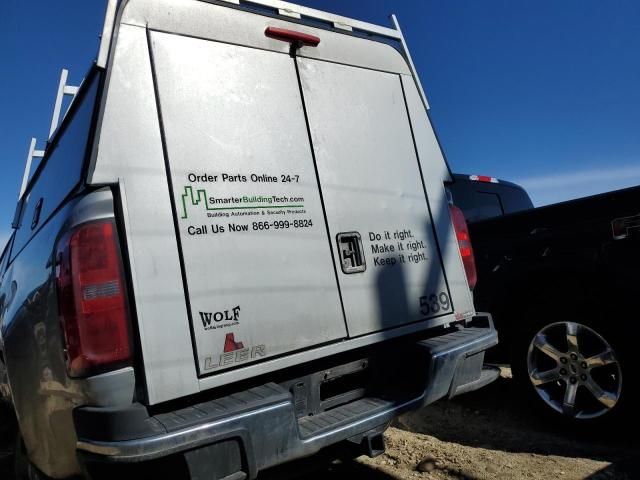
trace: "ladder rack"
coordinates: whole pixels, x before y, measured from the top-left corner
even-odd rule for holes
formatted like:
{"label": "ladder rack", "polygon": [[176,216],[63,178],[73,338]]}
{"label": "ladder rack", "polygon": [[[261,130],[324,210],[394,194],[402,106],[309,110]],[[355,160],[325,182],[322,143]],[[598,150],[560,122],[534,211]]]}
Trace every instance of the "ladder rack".
{"label": "ladder rack", "polygon": [[21,199],[26,189],[31,168],[33,158],[40,158],[44,157],[45,151],[43,150],[36,150],[36,146],[37,140],[32,136],[27,159],[24,172],[20,191],[18,199],[19,200]]}
{"label": "ladder rack", "polygon": [[[68,73],[68,69],[62,69],[52,116],[47,142],[49,142],[59,125],[62,111],[62,105],[65,96],[70,96],[72,103],[80,87],[76,86],[67,85]],[[30,144],[18,200],[21,200],[26,190],[33,161],[34,158],[43,158],[46,152],[46,146],[44,150],[36,150],[37,138],[32,138]]]}
{"label": "ladder rack", "polygon": [[67,85],[68,71],[67,69],[63,69],[61,73],[58,90],[49,132],[49,141],[59,124],[61,113],[62,103],[65,96],[72,96],[72,102],[80,87]]}

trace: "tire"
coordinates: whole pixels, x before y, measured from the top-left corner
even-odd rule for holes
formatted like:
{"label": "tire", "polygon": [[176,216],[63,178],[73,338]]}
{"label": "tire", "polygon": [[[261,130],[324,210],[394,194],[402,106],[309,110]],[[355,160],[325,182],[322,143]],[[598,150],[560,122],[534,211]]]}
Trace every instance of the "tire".
{"label": "tire", "polygon": [[[513,376],[525,405],[532,405],[534,411],[548,420],[551,425],[566,429],[591,431],[612,428],[622,420],[630,417],[634,413],[630,407],[637,395],[637,387],[628,357],[631,353],[624,335],[634,338],[627,330],[626,335],[615,322],[601,320],[587,313],[560,312],[545,308],[528,312],[513,339],[510,353]],[[567,302],[573,306],[581,303]]]}

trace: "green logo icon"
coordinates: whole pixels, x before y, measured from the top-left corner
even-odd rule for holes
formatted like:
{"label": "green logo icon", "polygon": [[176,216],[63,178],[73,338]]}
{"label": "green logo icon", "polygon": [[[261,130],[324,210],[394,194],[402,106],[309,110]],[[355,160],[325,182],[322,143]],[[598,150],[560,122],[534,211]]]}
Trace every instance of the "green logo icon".
{"label": "green logo icon", "polygon": [[185,219],[188,218],[187,207],[188,200],[192,206],[196,206],[202,203],[208,211],[209,207],[207,203],[207,193],[205,189],[199,189],[194,192],[194,188],[190,186],[186,186],[183,193],[181,197],[182,212],[181,219]]}

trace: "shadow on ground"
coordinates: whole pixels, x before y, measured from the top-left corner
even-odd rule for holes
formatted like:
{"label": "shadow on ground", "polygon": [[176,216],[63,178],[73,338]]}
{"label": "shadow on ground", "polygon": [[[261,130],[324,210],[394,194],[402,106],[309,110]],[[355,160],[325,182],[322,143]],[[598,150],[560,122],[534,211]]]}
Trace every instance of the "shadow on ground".
{"label": "shadow on ground", "polygon": [[[397,420],[389,438],[389,449],[386,455],[373,461],[330,463],[329,458],[305,459],[260,476],[260,480],[273,479],[301,479],[308,480],[333,479],[401,480],[417,478],[446,479],[560,478],[594,480],[640,478],[639,460],[640,442],[632,437],[635,429],[629,428],[631,438],[623,438],[619,431],[601,432],[577,432],[562,429],[552,423],[542,421],[531,410],[530,406],[520,400],[511,379],[501,378],[489,387],[460,397],[451,401],[442,401],[421,410],[404,415]],[[463,460],[458,466],[466,464],[463,470],[452,469],[456,462],[449,462],[448,468],[428,474],[421,474],[415,471],[415,466],[430,453],[437,457]],[[601,462],[603,467],[587,468],[586,461]],[[580,465],[583,469],[572,471],[570,465]]]}
{"label": "shadow on ground", "polygon": [[450,401],[441,401],[424,409],[404,415],[396,421],[395,426],[402,430],[430,435],[442,441],[455,443],[476,448],[482,448],[507,452],[582,458],[611,462],[611,466],[593,475],[591,479],[618,478],[617,474],[623,474],[628,478],[640,478],[640,471],[637,460],[640,456],[640,442],[634,429],[612,428],[596,430],[575,430],[542,418],[519,398],[513,379],[503,377],[488,387]]}
{"label": "shadow on ground", "polygon": [[332,480],[354,480],[358,479],[375,480],[396,480],[397,477],[387,474],[371,466],[354,461],[336,462],[332,463],[329,459],[322,457],[319,459],[315,457],[308,459],[303,459],[281,467],[275,468],[260,474],[259,480],[324,480],[328,478]]}

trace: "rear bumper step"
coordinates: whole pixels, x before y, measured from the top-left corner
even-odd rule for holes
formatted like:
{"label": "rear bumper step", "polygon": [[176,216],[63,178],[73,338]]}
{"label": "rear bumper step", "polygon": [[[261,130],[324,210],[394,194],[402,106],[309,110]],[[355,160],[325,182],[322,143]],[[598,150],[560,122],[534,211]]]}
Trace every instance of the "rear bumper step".
{"label": "rear bumper step", "polygon": [[[417,365],[393,364],[387,366],[390,372],[406,371],[411,377],[412,388],[391,388],[374,390],[366,396],[323,412],[297,418],[293,394],[281,385],[271,383],[171,412],[150,416],[144,406],[137,404],[124,410],[89,407],[75,409],[74,419],[78,436],[77,448],[85,465],[112,463],[140,463],[175,454],[183,454],[190,469],[194,461],[211,464],[206,454],[215,455],[223,444],[226,457],[238,457],[237,466],[224,466],[229,469],[220,478],[241,471],[253,479],[259,471],[294,459],[313,454],[323,448],[340,441],[364,438],[368,432],[382,429],[400,413],[423,406],[443,397],[450,397],[477,389],[498,377],[483,366],[484,351],[497,343],[497,334],[489,317],[484,317],[485,326],[463,328],[441,336],[406,345],[413,354],[402,358],[399,362],[414,361]],[[391,363],[385,355],[385,362]]]}

